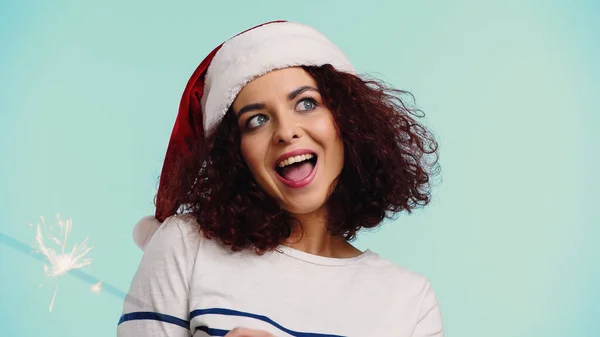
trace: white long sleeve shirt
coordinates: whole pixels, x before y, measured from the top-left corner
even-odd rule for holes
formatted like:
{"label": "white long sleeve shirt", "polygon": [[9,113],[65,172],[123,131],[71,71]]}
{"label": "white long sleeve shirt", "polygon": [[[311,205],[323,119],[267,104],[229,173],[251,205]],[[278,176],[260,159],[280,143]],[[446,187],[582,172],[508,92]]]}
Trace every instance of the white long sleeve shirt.
{"label": "white long sleeve shirt", "polygon": [[442,319],[437,299],[428,281],[423,277],[398,266],[370,251],[366,251],[357,257],[342,259],[324,257],[310,254],[284,246],[260,256],[251,251],[232,252],[215,240],[207,240],[197,233],[197,224],[188,216],[175,216],[166,220],[153,235],[145,250],[142,260],[132,282],[117,329],[119,337],[181,337],[222,336],[235,327],[265,330],[276,336],[322,337],[331,336],[386,337],[443,337]]}

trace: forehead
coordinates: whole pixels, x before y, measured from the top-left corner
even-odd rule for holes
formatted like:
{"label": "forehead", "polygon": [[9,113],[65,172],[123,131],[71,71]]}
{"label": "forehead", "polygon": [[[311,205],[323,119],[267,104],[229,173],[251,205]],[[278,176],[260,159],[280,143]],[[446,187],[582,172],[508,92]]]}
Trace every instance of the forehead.
{"label": "forehead", "polygon": [[254,101],[263,101],[282,96],[286,96],[294,90],[302,86],[311,86],[316,88],[316,82],[305,70],[299,67],[291,67],[272,71],[253,80],[243,87],[237,96],[234,105],[243,104],[254,103]]}

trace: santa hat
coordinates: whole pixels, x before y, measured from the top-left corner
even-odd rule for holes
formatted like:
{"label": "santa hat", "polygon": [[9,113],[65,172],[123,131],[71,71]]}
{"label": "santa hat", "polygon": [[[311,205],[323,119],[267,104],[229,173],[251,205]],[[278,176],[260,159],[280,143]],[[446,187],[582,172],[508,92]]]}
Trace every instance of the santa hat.
{"label": "santa hat", "polygon": [[144,248],[162,221],[176,213],[178,206],[165,197],[165,191],[173,188],[172,184],[180,179],[173,179],[181,174],[182,164],[189,155],[193,147],[220,122],[242,88],[252,80],[273,70],[296,66],[318,66],[330,64],[339,71],[354,73],[352,65],[340,49],[314,28],[302,24],[284,21],[272,21],[249,29],[237,35],[218,46],[205,58],[191,76],[184,91],[180,104],[178,113],[167,150],[160,179],[156,201],[157,208],[154,217],[148,216],[141,219],[134,227],[134,240],[140,248]]}

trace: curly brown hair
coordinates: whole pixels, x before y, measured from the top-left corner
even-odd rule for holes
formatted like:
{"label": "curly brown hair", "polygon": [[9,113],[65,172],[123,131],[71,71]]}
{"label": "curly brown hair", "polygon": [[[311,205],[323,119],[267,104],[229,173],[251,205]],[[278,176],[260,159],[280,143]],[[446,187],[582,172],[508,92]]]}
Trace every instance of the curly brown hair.
{"label": "curly brown hair", "polygon": [[[415,119],[423,116],[422,110],[410,108],[401,97],[408,96],[415,101],[410,93],[392,88],[380,81],[337,71],[330,65],[302,68],[315,79],[325,104],[331,110],[344,145],[344,166],[327,203],[329,232],[333,235],[342,235],[348,240],[353,240],[360,228],[375,228],[386,218],[403,211],[411,212],[414,208],[428,204],[430,200],[431,178],[439,171],[438,158],[438,144],[428,130]],[[181,170],[178,181],[169,185],[181,187],[165,192],[181,213],[190,213],[195,217],[204,237],[218,239],[234,251],[251,248],[260,253],[274,249],[292,234],[293,216],[287,212],[257,184],[241,155],[240,147],[241,135],[234,113],[230,109],[223,119],[193,151],[190,159]]]}

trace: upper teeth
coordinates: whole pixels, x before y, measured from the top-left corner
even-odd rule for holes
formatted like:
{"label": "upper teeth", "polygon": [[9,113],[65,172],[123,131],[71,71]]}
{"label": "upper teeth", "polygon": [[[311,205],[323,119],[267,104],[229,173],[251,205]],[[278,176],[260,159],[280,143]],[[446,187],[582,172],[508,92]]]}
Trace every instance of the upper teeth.
{"label": "upper teeth", "polygon": [[301,155],[290,157],[280,162],[278,165],[279,168],[282,168],[288,165],[295,163],[304,161],[314,157],[314,154],[305,154]]}

